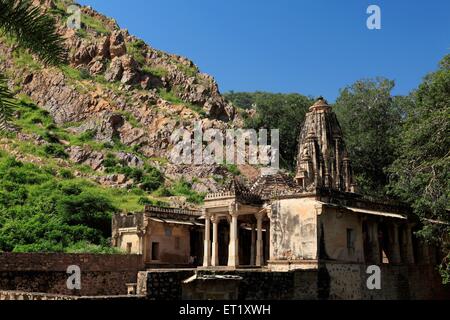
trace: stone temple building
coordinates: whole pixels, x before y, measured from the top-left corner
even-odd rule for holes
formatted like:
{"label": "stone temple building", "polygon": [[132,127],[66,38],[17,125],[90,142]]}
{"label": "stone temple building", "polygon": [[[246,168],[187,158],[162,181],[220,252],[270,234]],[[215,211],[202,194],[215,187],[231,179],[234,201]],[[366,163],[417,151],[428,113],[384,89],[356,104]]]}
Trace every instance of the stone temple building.
{"label": "stone temple building", "polygon": [[324,98],[319,98],[308,110],[299,138],[296,173],[293,177],[281,172],[266,173],[250,183],[235,178],[222,192],[208,194],[201,210],[197,211],[169,208],[146,207],[145,212],[131,215],[118,214],[113,217],[113,244],[129,252],[142,254],[147,266],[193,266],[202,269],[231,269],[260,268],[272,272],[305,269],[318,269],[321,262],[330,261],[338,263],[411,265],[418,264],[432,264],[438,261],[438,250],[422,243],[412,236],[414,229],[419,227],[408,207],[401,203],[385,200],[371,199],[358,194],[349,157],[338,119]]}

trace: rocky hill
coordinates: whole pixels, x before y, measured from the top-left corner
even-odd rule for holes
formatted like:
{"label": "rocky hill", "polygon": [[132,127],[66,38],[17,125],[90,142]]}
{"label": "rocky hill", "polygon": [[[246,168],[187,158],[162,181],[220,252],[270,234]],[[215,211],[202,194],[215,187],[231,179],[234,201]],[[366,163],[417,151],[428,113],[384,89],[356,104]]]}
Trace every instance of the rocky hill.
{"label": "rocky hill", "polygon": [[[104,16],[89,7],[81,7],[81,29],[67,28],[67,8],[71,1],[55,0],[35,0],[34,3],[53,16],[58,24],[58,30],[64,37],[68,55],[67,64],[59,67],[45,67],[27,51],[18,47],[14,40],[3,35],[0,39],[0,71],[8,76],[10,88],[21,102],[21,107],[14,114],[13,124],[16,132],[1,136],[0,149],[20,160],[44,166],[53,165],[66,168],[75,176],[89,179],[106,187],[114,187],[126,189],[141,188],[148,192],[150,202],[157,198],[184,206],[190,206],[189,202],[198,202],[198,194],[219,189],[237,169],[222,165],[200,166],[174,166],[167,161],[169,149],[169,138],[174,129],[181,127],[192,129],[195,122],[200,121],[204,129],[213,127],[223,129],[240,125],[234,107],[227,102],[220,93],[217,84],[211,76],[200,72],[197,66],[186,58],[157,50],[119,27],[113,19]],[[164,184],[156,190],[147,183],[159,175]]]}

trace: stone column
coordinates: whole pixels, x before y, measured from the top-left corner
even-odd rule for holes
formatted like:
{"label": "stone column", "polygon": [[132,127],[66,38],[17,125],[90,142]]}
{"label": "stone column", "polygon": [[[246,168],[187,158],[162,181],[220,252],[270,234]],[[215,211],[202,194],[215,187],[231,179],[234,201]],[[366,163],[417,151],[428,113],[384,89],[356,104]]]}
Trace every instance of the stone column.
{"label": "stone column", "polygon": [[380,252],[380,247],[378,233],[378,223],[374,221],[372,221],[370,229],[371,233],[370,237],[372,250],[372,259],[375,264],[379,264],[381,263]]}
{"label": "stone column", "polygon": [[263,261],[263,248],[262,229],[262,225],[263,213],[259,212],[261,213],[255,214],[255,216],[257,220],[257,231],[256,250],[256,266],[261,266]]}
{"label": "stone column", "polygon": [[267,222],[266,232],[265,235],[266,241],[266,245],[264,248],[264,254],[265,258],[264,260],[264,264],[266,264],[266,261],[270,259],[270,250],[269,252],[270,244],[270,224],[271,223]]}
{"label": "stone column", "polygon": [[236,267],[239,265],[238,244],[239,246],[238,239],[239,235],[238,230],[238,214],[235,209],[234,205],[230,205],[229,211],[230,217],[231,215],[230,230],[229,252],[228,261],[228,266],[232,267]]}
{"label": "stone column", "polygon": [[406,244],[407,260],[406,262],[411,264],[415,264],[414,257],[413,242],[412,237],[412,226],[409,224],[408,224],[405,231],[406,235],[405,238],[407,243]]}
{"label": "stone column", "polygon": [[430,247],[427,243],[423,242],[421,242],[422,250],[422,263],[427,265],[431,264]]}
{"label": "stone column", "polygon": [[391,243],[392,247],[391,249],[392,255],[392,263],[396,264],[400,264],[401,262],[400,249],[399,241],[398,226],[396,223],[393,223],[392,226],[392,239]]}
{"label": "stone column", "polygon": [[204,243],[204,248],[203,267],[207,267],[211,265],[210,254],[210,214],[205,211],[204,210],[205,224]]}
{"label": "stone column", "polygon": [[255,265],[256,260],[256,233],[255,226],[256,225],[252,224],[251,237],[251,248],[250,261],[250,265]]}
{"label": "stone column", "polygon": [[219,218],[215,215],[214,214],[211,218],[211,220],[213,224],[213,232],[212,251],[212,255],[211,262],[212,266],[217,266],[219,265],[218,246],[218,228]]}
{"label": "stone column", "polygon": [[139,240],[139,244],[138,253],[142,255],[144,254],[144,241],[145,237],[144,236],[144,232],[140,231],[139,230],[138,236]]}

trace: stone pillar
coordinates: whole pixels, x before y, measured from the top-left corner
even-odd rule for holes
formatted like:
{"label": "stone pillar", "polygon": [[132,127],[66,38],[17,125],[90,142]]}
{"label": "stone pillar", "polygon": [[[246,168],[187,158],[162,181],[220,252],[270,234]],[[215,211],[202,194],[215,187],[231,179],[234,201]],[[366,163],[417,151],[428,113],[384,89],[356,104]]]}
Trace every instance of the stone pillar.
{"label": "stone pillar", "polygon": [[262,225],[263,213],[257,213],[259,214],[255,214],[255,216],[257,220],[257,231],[256,250],[256,266],[262,266],[263,258],[263,248],[262,229]]}
{"label": "stone pillar", "polygon": [[405,236],[406,243],[407,263],[413,264],[415,263],[414,258],[414,253],[412,235],[412,226],[409,224],[408,224],[405,231],[406,235]]}
{"label": "stone pillar", "polygon": [[204,243],[204,248],[203,267],[207,267],[211,265],[210,248],[210,214],[205,211],[204,210],[205,224]]}
{"label": "stone pillar", "polygon": [[217,266],[219,265],[218,246],[218,228],[219,218],[215,215],[211,216],[211,220],[213,224],[213,232],[212,249],[212,253],[211,262],[212,266]]}
{"label": "stone pillar", "polygon": [[375,264],[380,264],[381,262],[380,252],[380,248],[378,232],[378,223],[374,221],[374,222],[371,223],[370,232],[371,232],[370,236],[372,251],[372,259]]}
{"label": "stone pillar", "polygon": [[138,233],[139,243],[138,253],[142,255],[144,254],[144,238],[145,240],[144,233],[141,231]]}
{"label": "stone pillar", "polygon": [[391,248],[392,263],[396,264],[400,264],[401,262],[400,250],[399,239],[398,226],[395,222],[392,225],[392,241],[390,242],[392,247]]}
{"label": "stone pillar", "polygon": [[268,237],[267,235],[268,240],[267,245],[266,243],[268,253],[267,258],[268,256],[268,260],[271,260],[273,256],[273,253],[274,249],[271,243],[272,233],[272,229],[271,231],[272,225],[273,213],[271,204],[270,205],[266,207],[266,212],[268,219],[268,224],[267,229]]}
{"label": "stone pillar", "polygon": [[234,205],[230,205],[229,211],[230,217],[231,215],[230,230],[229,252],[228,261],[228,266],[233,267],[237,267],[239,264],[239,257],[238,250],[239,246],[238,239],[239,235],[238,224],[238,214],[235,209]]}
{"label": "stone pillar", "polygon": [[266,244],[264,248],[264,254],[265,258],[264,260],[264,264],[266,264],[266,261],[269,260],[270,256],[269,247],[270,249],[270,224],[271,223],[267,222],[267,225],[265,234]]}
{"label": "stone pillar", "polygon": [[250,261],[250,265],[255,265],[256,261],[256,233],[255,226],[256,225],[252,224],[251,237],[251,248]]}

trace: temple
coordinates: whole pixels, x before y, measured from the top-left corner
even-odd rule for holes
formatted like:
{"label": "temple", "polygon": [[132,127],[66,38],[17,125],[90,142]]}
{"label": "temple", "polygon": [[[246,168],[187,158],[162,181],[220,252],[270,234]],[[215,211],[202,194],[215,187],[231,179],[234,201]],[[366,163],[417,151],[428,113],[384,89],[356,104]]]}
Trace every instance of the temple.
{"label": "temple", "polygon": [[266,172],[251,183],[235,177],[223,191],[207,195],[200,211],[191,211],[182,209],[147,207],[144,213],[131,215],[119,214],[113,217],[113,243],[131,253],[139,253],[143,255],[147,266],[193,266],[202,269],[223,269],[260,268],[270,271],[289,271],[299,269],[317,269],[320,263],[330,261],[341,263],[380,264],[432,264],[438,261],[438,250],[419,241],[413,234],[419,223],[410,212],[410,208],[401,203],[383,199],[372,199],[358,194],[349,156],[337,118],[325,99],[319,98],[309,109],[299,136],[298,145],[297,165],[294,177],[282,172]]}

